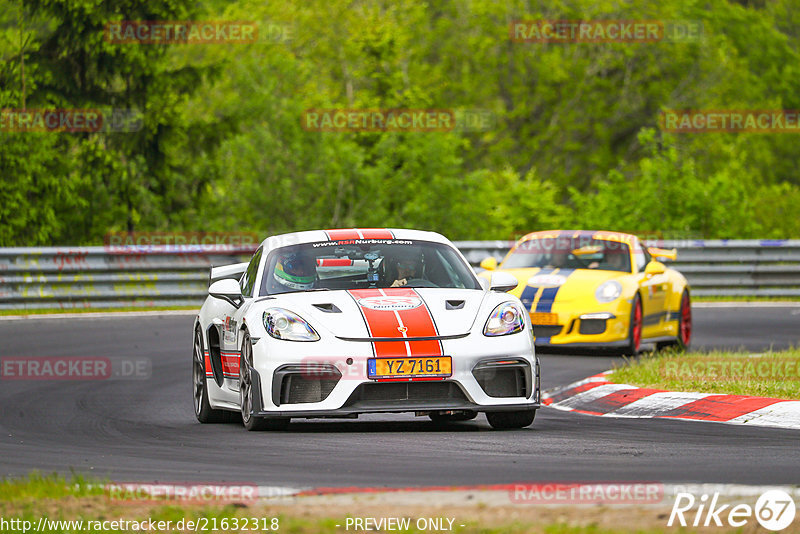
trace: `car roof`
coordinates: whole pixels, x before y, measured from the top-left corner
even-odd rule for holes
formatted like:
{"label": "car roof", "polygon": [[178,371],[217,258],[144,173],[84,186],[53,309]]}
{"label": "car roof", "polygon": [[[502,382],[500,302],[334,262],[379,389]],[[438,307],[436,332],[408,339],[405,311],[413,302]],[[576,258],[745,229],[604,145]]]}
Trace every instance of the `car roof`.
{"label": "car roof", "polygon": [[330,241],[369,240],[410,240],[436,242],[452,246],[451,242],[439,233],[419,230],[390,228],[342,228],[338,229],[315,230],[296,232],[271,236],[264,240],[261,245],[266,249],[273,249],[291,245]]}
{"label": "car roof", "polygon": [[600,230],[546,230],[542,231],[531,232],[520,238],[516,245],[532,239],[553,238],[591,238],[600,240],[613,241],[631,244],[638,242],[638,238],[634,235],[620,232]]}

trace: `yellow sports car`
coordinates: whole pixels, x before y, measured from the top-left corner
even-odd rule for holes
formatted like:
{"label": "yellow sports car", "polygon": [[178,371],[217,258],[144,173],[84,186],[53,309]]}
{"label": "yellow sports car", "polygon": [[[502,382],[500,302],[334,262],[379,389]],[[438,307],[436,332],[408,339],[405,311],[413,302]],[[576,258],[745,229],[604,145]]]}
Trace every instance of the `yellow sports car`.
{"label": "yellow sports car", "polygon": [[617,349],[629,354],[637,354],[642,343],[656,343],[657,347],[674,346],[685,349],[691,342],[692,324],[689,288],[685,276],[658,260],[675,260],[677,251],[644,247],[634,235],[605,231],[556,231],[531,232],[519,240],[499,265],[494,258],[487,258],[479,265],[486,270],[480,276],[489,279],[492,271],[501,270],[514,275],[520,284],[509,292],[520,298],[530,313],[537,346],[570,348],[581,347],[600,347]]}

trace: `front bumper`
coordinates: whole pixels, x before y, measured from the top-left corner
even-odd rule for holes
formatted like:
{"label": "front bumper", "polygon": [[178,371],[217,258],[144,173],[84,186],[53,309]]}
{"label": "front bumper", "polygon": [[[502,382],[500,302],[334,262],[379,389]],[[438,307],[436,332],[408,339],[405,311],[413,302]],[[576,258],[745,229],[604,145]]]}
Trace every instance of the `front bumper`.
{"label": "front bumper", "polygon": [[[628,340],[630,328],[630,310],[631,302],[624,299],[620,299],[603,308],[598,307],[581,309],[568,303],[555,303],[549,314],[541,315],[535,312],[531,314],[536,346],[549,346],[570,347],[593,346],[613,348],[624,346]],[[543,324],[542,318],[547,318],[547,324]]]}
{"label": "front bumper", "polygon": [[[254,365],[252,369],[254,400],[253,416],[262,417],[349,417],[364,413],[388,413],[463,410],[479,412],[531,410],[540,407],[540,370],[538,359],[534,356],[528,328],[523,332],[497,338],[482,338],[477,344],[475,334],[442,341],[443,354],[452,358],[452,376],[440,380],[376,381],[366,377],[367,360],[373,357],[371,343],[337,339],[319,343],[295,343],[263,338],[253,346]],[[318,390],[306,389],[299,393],[304,402],[291,401],[286,393],[285,381],[288,372],[297,369],[324,369],[333,371],[320,377]],[[509,394],[509,386],[498,396],[487,395],[486,362],[513,362],[498,367],[498,373],[514,373],[522,395]],[[281,358],[275,358],[275,348],[287,349]],[[498,394],[498,390],[489,388],[489,393]]]}

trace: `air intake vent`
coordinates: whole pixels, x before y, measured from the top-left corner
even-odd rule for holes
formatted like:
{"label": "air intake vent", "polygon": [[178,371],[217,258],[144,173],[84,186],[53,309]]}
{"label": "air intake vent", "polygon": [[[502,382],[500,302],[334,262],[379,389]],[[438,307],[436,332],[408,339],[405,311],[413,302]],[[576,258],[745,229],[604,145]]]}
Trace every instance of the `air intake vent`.
{"label": "air intake vent", "polygon": [[599,334],[603,333],[606,329],[606,319],[581,319],[579,325],[579,333],[585,335],[592,335]]}
{"label": "air intake vent", "polygon": [[489,362],[481,363],[473,369],[472,373],[481,387],[488,396],[497,398],[520,397],[528,397],[531,390],[531,375],[530,366],[524,361],[507,360],[509,361]]}
{"label": "air intake vent", "polygon": [[444,381],[440,382],[405,382],[373,383],[361,384],[349,401],[385,401],[389,402],[406,401],[438,401],[455,400],[466,401],[464,394],[453,382]]}
{"label": "air intake vent", "polygon": [[308,377],[298,374],[289,374],[284,377],[281,394],[281,404],[317,403],[325,400],[332,391],[338,382],[338,378],[330,379],[331,378],[324,379]]}
{"label": "air intake vent", "polygon": [[273,375],[272,396],[273,403],[277,406],[284,404],[313,403],[324,401],[331,393],[342,376],[336,367],[329,365],[303,364],[289,364],[278,368]]}
{"label": "air intake vent", "polygon": [[342,313],[340,309],[336,305],[332,303],[323,303],[321,304],[313,304],[313,306],[322,311],[328,313]]}
{"label": "air intake vent", "polygon": [[562,325],[533,325],[533,332],[536,337],[549,337],[558,335],[561,331],[563,327]]}

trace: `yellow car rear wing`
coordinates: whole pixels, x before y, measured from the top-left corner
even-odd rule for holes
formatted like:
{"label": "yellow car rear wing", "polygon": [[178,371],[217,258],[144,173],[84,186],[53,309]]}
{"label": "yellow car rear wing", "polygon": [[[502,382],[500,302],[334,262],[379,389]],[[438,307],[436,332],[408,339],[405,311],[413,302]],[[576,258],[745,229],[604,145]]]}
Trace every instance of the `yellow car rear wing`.
{"label": "yellow car rear wing", "polygon": [[675,261],[677,257],[677,249],[674,248],[670,250],[653,247],[649,247],[648,252],[655,258],[660,261],[667,260]]}

